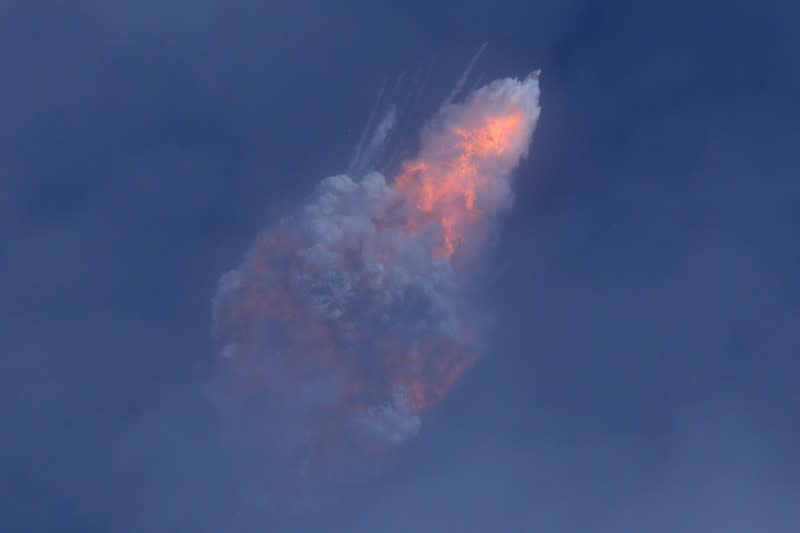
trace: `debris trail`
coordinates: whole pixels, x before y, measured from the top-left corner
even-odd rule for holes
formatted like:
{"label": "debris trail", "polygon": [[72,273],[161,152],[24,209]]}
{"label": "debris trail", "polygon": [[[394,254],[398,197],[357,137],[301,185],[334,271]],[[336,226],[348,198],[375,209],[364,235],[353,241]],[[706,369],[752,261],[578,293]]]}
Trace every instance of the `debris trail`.
{"label": "debris trail", "polygon": [[457,98],[467,81],[474,66],[484,51],[488,44],[488,42],[484,42],[472,58],[462,75],[457,81],[453,89],[440,107],[443,108],[449,105]]}
{"label": "debris trail", "polygon": [[362,152],[364,144],[371,129],[381,103],[386,86],[386,82],[384,81],[381,86],[372,107],[366,123],[357,143],[350,165],[348,166],[347,173],[352,173],[352,170],[358,166],[361,160]]}

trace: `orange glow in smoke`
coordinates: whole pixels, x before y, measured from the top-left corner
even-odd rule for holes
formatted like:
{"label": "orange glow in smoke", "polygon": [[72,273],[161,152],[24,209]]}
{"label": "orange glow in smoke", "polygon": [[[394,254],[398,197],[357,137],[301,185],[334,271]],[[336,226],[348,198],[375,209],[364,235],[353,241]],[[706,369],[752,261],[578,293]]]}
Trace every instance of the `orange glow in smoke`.
{"label": "orange glow in smoke", "polygon": [[486,190],[490,179],[485,170],[492,160],[503,155],[522,130],[524,115],[522,109],[516,109],[508,113],[499,115],[490,115],[473,128],[454,128],[445,134],[447,142],[444,159],[432,159],[420,158],[404,163],[402,172],[396,177],[395,187],[409,198],[421,215],[420,220],[412,219],[406,227],[409,232],[416,232],[422,223],[433,221],[439,222],[443,242],[434,255],[439,259],[449,259],[465,236],[469,225],[481,219],[480,207],[476,203],[476,197]]}
{"label": "orange glow in smoke", "polygon": [[[322,462],[339,447],[354,446],[367,455],[382,453],[381,444],[354,442],[352,420],[378,406],[387,405],[398,392],[408,412],[418,415],[440,402],[477,357],[477,332],[467,315],[459,316],[457,329],[419,331],[408,325],[360,319],[369,307],[340,310],[345,317],[317,313],[306,287],[298,283],[298,274],[313,279],[330,274],[323,269],[352,273],[347,289],[369,295],[372,289],[357,243],[343,241],[328,245],[334,260],[324,267],[305,258],[309,238],[293,225],[285,225],[261,235],[231,286],[222,292],[216,308],[216,334],[224,346],[233,347],[220,357],[233,396],[246,406],[264,401],[282,405],[296,400],[306,383],[322,383],[336,390],[321,408],[312,411],[314,422],[308,436],[312,462]],[[403,163],[392,185],[405,206],[399,219],[389,210],[376,216],[375,228],[401,230],[393,233],[411,239],[434,230],[433,258],[458,264],[463,254],[457,254],[460,244],[480,241],[487,215],[497,208],[492,204],[497,170],[507,171],[518,163],[521,143],[529,140],[534,119],[523,103],[508,101],[503,110],[466,112],[429,136],[418,156]],[[377,240],[368,260],[389,271],[398,254],[393,240]],[[332,376],[329,381],[313,381],[321,376]]]}

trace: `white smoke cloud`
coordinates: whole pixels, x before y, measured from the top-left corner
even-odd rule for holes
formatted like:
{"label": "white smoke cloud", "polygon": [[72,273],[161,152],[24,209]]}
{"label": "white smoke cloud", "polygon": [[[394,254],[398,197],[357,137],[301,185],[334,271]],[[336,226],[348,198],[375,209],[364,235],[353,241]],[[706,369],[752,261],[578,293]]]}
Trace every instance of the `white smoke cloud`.
{"label": "white smoke cloud", "polygon": [[[284,465],[285,476],[313,477],[314,472],[325,472],[324,477],[351,470],[353,457],[380,455],[419,434],[424,411],[439,402],[477,356],[480,323],[461,274],[470,264],[439,255],[448,225],[454,220],[464,221],[461,238],[472,252],[481,248],[480,229],[493,224],[495,214],[511,205],[511,173],[526,153],[538,116],[538,81],[506,79],[495,82],[473,93],[463,104],[449,105],[425,128],[420,153],[410,164],[427,166],[429,173],[415,174],[402,186],[373,171],[358,179],[343,174],[324,179],[301,210],[262,233],[240,267],[221,277],[215,302],[215,331],[220,343],[221,377],[229,415],[258,420],[250,426],[271,435],[263,440],[271,461]],[[427,208],[420,207],[420,196],[440,187],[442,179],[464,180]],[[375,150],[388,135],[395,117],[393,112],[382,119],[365,153]],[[492,120],[511,116],[513,125],[494,132]],[[461,212],[470,209],[461,185],[474,192],[476,212]]]}

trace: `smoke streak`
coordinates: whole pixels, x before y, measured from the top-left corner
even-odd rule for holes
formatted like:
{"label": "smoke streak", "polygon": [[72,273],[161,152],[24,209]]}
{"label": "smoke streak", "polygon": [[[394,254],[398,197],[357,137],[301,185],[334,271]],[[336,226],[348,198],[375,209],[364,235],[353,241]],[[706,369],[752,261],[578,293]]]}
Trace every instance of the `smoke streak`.
{"label": "smoke streak", "polygon": [[457,81],[453,89],[449,94],[441,106],[443,108],[450,105],[458,96],[467,81],[474,66],[484,51],[488,44],[489,43],[485,41],[473,56],[462,75]]}
{"label": "smoke streak", "polygon": [[381,150],[384,146],[395,125],[397,112],[395,106],[390,106],[390,108],[385,112],[375,128],[365,151],[361,152],[354,164],[349,168],[348,173],[357,176],[372,165],[374,160],[380,155]]}
{"label": "smoke streak", "polygon": [[353,169],[357,167],[362,159],[362,153],[363,147],[376,116],[386,87],[386,82],[384,81],[379,90],[363,130],[360,136],[350,163],[347,170],[348,173],[352,173]]}
{"label": "smoke streak", "polygon": [[[538,79],[496,81],[474,92],[465,102],[447,106],[424,129],[419,155],[403,164],[401,173],[390,181],[374,171],[357,181],[344,174],[324,179],[307,203],[293,215],[261,233],[241,266],[221,277],[214,305],[215,335],[220,345],[220,381],[231,415],[242,422],[248,439],[264,449],[266,474],[297,483],[348,476],[368,458],[379,458],[415,436],[421,428],[423,413],[443,399],[480,352],[480,319],[469,299],[469,278],[497,215],[511,205],[511,173],[526,154],[538,117]],[[386,119],[373,138],[384,137],[392,123]]]}
{"label": "smoke streak", "polygon": [[[416,112],[420,99],[420,95],[424,92],[427,87],[434,64],[433,58],[415,83],[412,90],[408,94],[404,102],[401,106],[402,115],[406,123],[409,123],[415,119]],[[383,168],[389,170],[394,169],[397,162],[400,157],[400,150],[396,145],[381,164]]]}

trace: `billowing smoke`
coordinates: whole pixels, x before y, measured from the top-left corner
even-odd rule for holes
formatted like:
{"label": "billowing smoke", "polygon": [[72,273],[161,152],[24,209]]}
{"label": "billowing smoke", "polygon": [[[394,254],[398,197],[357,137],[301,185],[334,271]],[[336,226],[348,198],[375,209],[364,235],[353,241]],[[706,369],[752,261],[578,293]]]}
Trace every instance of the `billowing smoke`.
{"label": "billowing smoke", "polygon": [[[400,174],[390,180],[375,171],[356,179],[342,174],[323,180],[306,204],[259,236],[241,265],[220,279],[214,310],[215,337],[219,341],[221,397],[225,400],[229,416],[239,421],[250,444],[265,456],[263,475],[283,479],[292,486],[339,478],[383,457],[419,433],[425,411],[439,403],[480,354],[481,320],[469,297],[473,271],[496,217],[511,205],[511,173],[526,154],[539,115],[537,78],[498,80],[470,94],[463,103],[447,104],[425,128],[418,156],[402,164]],[[385,137],[391,122],[382,122],[373,138]]]}

